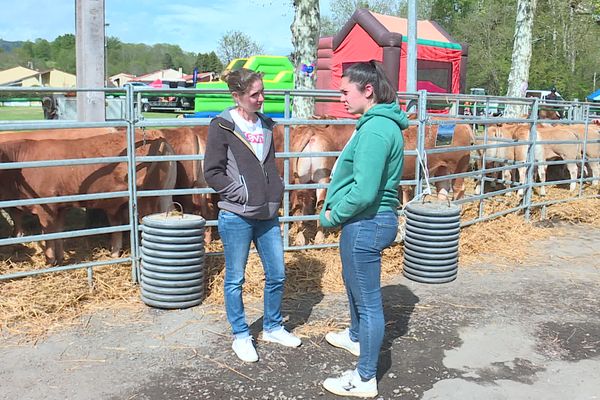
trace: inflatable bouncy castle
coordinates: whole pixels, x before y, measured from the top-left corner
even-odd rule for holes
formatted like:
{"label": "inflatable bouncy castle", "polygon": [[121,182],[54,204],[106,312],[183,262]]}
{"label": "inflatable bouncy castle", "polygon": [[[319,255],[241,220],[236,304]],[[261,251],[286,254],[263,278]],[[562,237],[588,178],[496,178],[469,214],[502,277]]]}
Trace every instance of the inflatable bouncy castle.
{"label": "inflatable bouncy castle", "polygon": [[[407,19],[378,14],[365,9],[358,9],[335,36],[321,38],[319,42],[317,65],[316,89],[338,89],[344,68],[353,63],[375,59],[382,62],[387,75],[400,92],[406,92],[407,28]],[[468,48],[465,44],[456,43],[443,28],[433,21],[423,20],[417,22],[417,90],[425,90],[438,93],[464,93],[467,66]],[[331,103],[317,102],[315,111],[316,115],[327,115],[340,118],[349,118],[354,117],[347,113],[341,103]]]}

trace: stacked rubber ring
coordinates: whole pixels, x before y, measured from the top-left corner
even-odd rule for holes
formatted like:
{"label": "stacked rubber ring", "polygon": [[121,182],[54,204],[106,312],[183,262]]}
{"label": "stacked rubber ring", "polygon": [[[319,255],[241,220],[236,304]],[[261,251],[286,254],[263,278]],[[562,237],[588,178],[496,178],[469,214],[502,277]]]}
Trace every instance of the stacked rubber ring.
{"label": "stacked rubber ring", "polygon": [[423,283],[446,283],[456,279],[458,268],[460,217],[460,208],[454,204],[436,203],[409,203],[405,209],[406,223],[406,229],[404,241],[405,249],[403,275],[409,279]]}
{"label": "stacked rubber ring", "polygon": [[176,216],[170,216],[163,213],[146,216],[142,219],[141,266],[141,297],[144,303],[153,307],[168,309],[177,309],[186,308],[200,304],[204,297],[204,258],[205,254],[204,241],[205,220],[199,216],[187,214]]}

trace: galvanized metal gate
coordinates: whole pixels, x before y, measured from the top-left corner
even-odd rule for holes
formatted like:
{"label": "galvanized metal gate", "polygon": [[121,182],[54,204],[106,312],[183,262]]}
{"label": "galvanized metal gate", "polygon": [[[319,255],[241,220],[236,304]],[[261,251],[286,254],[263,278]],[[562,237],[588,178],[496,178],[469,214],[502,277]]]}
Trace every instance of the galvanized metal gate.
{"label": "galvanized metal gate", "polygon": [[[471,178],[482,183],[496,180],[486,174],[523,166],[527,168],[527,182],[521,187],[515,182],[509,182],[510,188],[489,193],[480,192],[455,202],[459,204],[478,202],[480,206],[479,217],[463,222],[461,226],[466,226],[513,212],[523,211],[528,219],[531,208],[584,197],[582,187],[595,179],[582,176],[576,180],[580,190],[568,199],[532,202],[532,189],[541,185],[535,182],[534,169],[536,165],[556,165],[574,160],[550,161],[541,162],[535,159],[533,150],[537,144],[535,132],[538,123],[550,121],[537,120],[537,111],[540,105],[540,99],[519,99],[489,96],[432,94],[423,91],[413,94],[399,93],[398,98],[402,104],[416,104],[416,119],[409,121],[419,129],[416,150],[406,150],[406,156],[417,156],[415,179],[400,182],[404,185],[414,185],[416,198],[429,191],[429,185],[443,180],[459,178]],[[136,187],[136,164],[140,162],[202,160],[205,155],[136,156],[133,148],[136,128],[208,125],[210,120],[197,118],[175,119],[143,119],[138,109],[140,89],[130,86],[124,89],[104,89],[106,95],[122,94],[125,100],[124,116],[107,122],[87,123],[66,120],[9,122],[0,120],[0,134],[7,135],[6,131],[72,128],[83,127],[126,127],[127,145],[127,154],[123,156],[72,160],[37,161],[0,164],[0,171],[11,169],[50,167],[60,165],[72,165],[127,162],[128,168],[129,190],[125,191],[20,200],[13,199],[0,201],[0,209],[37,204],[59,203],[122,197],[129,198],[129,223],[124,225],[0,239],[0,246],[12,245],[45,240],[64,239],[120,232],[129,232],[131,247],[130,255],[115,259],[52,267],[9,274],[0,275],[0,281],[46,273],[76,269],[87,269],[90,283],[92,279],[93,268],[113,264],[131,264],[132,280],[139,281],[140,246],[138,219],[138,198],[162,195],[184,195],[212,193],[212,189],[177,189],[165,191],[139,191]],[[525,123],[532,124],[529,140],[518,144],[528,146],[528,159],[523,164],[486,168],[486,161],[495,161],[484,154],[488,148],[514,146],[514,143],[490,143],[486,125],[479,139],[482,143],[463,147],[425,149],[425,134],[427,126],[447,124],[469,124],[476,126],[497,123]],[[332,120],[296,119],[290,117],[291,101],[294,96],[314,96],[318,101],[337,100],[337,91],[271,91],[285,98],[285,116],[277,122],[284,125],[284,151],[276,156],[284,159],[284,175],[285,191],[281,221],[284,225],[283,235],[286,250],[332,247],[338,244],[311,244],[303,246],[290,245],[289,228],[291,223],[297,221],[317,221],[318,215],[290,216],[290,191],[301,189],[322,189],[328,186],[316,183],[304,184],[292,184],[289,180],[290,158],[309,157],[338,156],[339,152],[290,152],[290,125],[352,124],[353,120]],[[439,177],[428,177],[421,165],[426,165],[429,154],[466,150],[483,154],[474,158],[481,158],[483,168]],[[560,122],[565,124],[582,123],[591,128],[590,122],[595,116],[600,117],[599,107],[591,103],[561,102],[569,119]],[[493,198],[522,188],[526,193],[520,206],[487,215],[483,211],[483,203]],[[529,108],[533,117],[521,118],[500,118],[487,115],[492,102],[496,108],[500,105],[516,104]],[[0,88],[0,95],[38,96],[49,93],[67,92],[56,88]],[[459,111],[468,103],[481,105],[484,115],[462,115]],[[171,89],[172,93],[192,95],[206,90],[186,89]],[[600,161],[587,159],[584,152],[583,158],[576,161],[581,169],[589,161]],[[590,143],[586,135],[581,141],[583,148]],[[434,112],[441,109],[447,109],[445,115]],[[207,221],[207,226],[216,226],[216,221]],[[87,89],[72,90],[67,91],[83,92]],[[567,180],[551,184],[571,182]]]}

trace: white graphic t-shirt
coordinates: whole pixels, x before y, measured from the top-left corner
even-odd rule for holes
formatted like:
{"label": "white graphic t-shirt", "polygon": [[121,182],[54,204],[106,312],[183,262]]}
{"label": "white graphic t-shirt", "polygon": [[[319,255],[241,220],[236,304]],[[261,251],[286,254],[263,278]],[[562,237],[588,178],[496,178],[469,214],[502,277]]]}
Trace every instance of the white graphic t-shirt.
{"label": "white graphic t-shirt", "polygon": [[242,132],[246,139],[251,145],[258,159],[262,160],[264,148],[264,133],[262,125],[260,118],[255,122],[248,121],[241,117],[239,113],[234,109],[230,111],[230,113],[234,122],[239,128]]}

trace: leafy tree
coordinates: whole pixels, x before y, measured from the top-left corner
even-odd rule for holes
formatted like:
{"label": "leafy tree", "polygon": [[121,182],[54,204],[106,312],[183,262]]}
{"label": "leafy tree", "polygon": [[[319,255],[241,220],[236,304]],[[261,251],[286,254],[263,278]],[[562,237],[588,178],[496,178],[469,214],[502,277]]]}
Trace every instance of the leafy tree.
{"label": "leafy tree", "polygon": [[365,8],[377,13],[389,15],[396,15],[401,2],[397,1],[375,0],[344,0],[331,3],[331,11],[334,16],[334,21],[342,26],[352,15],[357,9]]}
{"label": "leafy tree", "polygon": [[29,41],[25,41],[22,46],[14,50],[17,54],[18,57],[27,60],[31,60],[35,57],[34,56],[33,42]]}
{"label": "leafy tree", "polygon": [[[320,12],[318,0],[293,0],[295,12],[294,20],[291,27],[294,50],[293,57],[297,72],[295,75],[295,89],[315,89],[316,72],[306,73],[302,73],[302,65],[308,66],[313,65],[316,69],[317,50],[319,37],[320,23],[319,18]],[[296,118],[307,118],[314,115],[314,99],[310,97],[303,97],[299,96],[294,98],[293,107],[293,113]]]}
{"label": "leafy tree", "polygon": [[165,69],[173,68],[174,65],[172,57],[169,53],[165,53],[163,56],[162,61],[162,68]]}
{"label": "leafy tree", "polygon": [[[566,99],[576,97],[581,99],[591,91],[593,86],[593,71],[600,71],[600,48],[596,45],[600,32],[600,28],[594,19],[593,6],[599,0],[574,0],[566,2],[561,0],[537,0],[537,8],[533,26],[531,67],[529,69],[529,88],[546,89],[555,84]],[[455,1],[461,4],[461,12],[456,12],[451,8],[439,7],[452,2],[444,0],[436,0],[441,4],[433,8],[431,18],[440,23],[457,41],[469,44],[469,55],[467,81],[467,87],[484,87],[489,94],[502,95],[506,94],[511,61],[517,6],[517,0],[510,0],[499,2],[493,0]]]}
{"label": "leafy tree", "polygon": [[[405,17],[407,16],[407,0],[394,0],[390,1],[382,0],[339,0],[332,2],[331,9],[332,17],[321,17],[321,36],[331,36],[336,34],[350,18],[355,11],[360,8],[365,8],[377,13],[387,15]],[[417,3],[417,15],[419,19],[429,19],[434,2],[448,3],[448,0],[419,0]],[[470,1],[468,0],[453,0],[456,1]]]}
{"label": "leafy tree", "polygon": [[43,39],[36,39],[33,45],[33,51],[36,57],[46,61],[50,60],[52,54],[52,50],[50,44],[47,40]]}
{"label": "leafy tree", "polygon": [[400,7],[401,0],[392,1],[380,0],[338,0],[331,3],[331,9],[332,17],[325,17],[321,18],[322,36],[328,36],[336,34],[350,18],[355,11],[360,8],[366,8],[374,12],[389,15],[396,15]]}
{"label": "leafy tree", "polygon": [[[156,44],[152,46],[141,44],[122,43],[117,37],[107,37],[107,67],[109,76],[122,72],[130,73],[138,76],[161,69],[165,63],[175,68],[181,68],[186,72],[192,72],[196,57],[194,53],[184,52],[179,46],[170,44]],[[0,69],[10,68],[18,65],[27,66],[41,70],[49,68],[56,68],[74,74],[76,70],[75,65],[75,37],[71,33],[57,37],[54,41],[37,40],[33,42],[29,41],[19,43],[20,46],[4,53],[0,53]]]}
{"label": "leafy tree", "polygon": [[76,39],[75,35],[71,34],[66,34],[57,37],[54,41],[50,43],[51,48],[54,55],[61,49],[76,49]]}
{"label": "leafy tree", "polygon": [[123,61],[123,44],[118,38],[114,37],[108,37],[106,45],[107,69],[107,75],[111,76],[123,71],[128,69],[121,69]]}
{"label": "leafy tree", "polygon": [[264,51],[262,46],[254,41],[247,35],[239,31],[229,31],[221,37],[218,43],[218,48],[217,52],[222,63],[226,65],[232,60],[236,58],[243,58],[263,53]]}
{"label": "leafy tree", "polygon": [[212,51],[208,54],[207,63],[207,71],[216,72],[214,73],[219,73],[224,70],[224,66],[219,59],[217,55],[214,51]]}
{"label": "leafy tree", "polygon": [[[431,19],[439,22],[442,27],[448,31],[455,41],[469,44],[469,51],[466,90],[471,87],[480,87],[485,88],[487,93],[497,95],[506,94],[508,72],[510,68],[516,10],[516,0],[508,0],[500,3],[494,0],[478,0],[476,4],[462,8],[463,12],[452,15],[446,15],[439,6],[432,11]],[[455,13],[447,9],[447,13]]]}
{"label": "leafy tree", "polygon": [[341,27],[341,26],[334,21],[334,19],[327,16],[321,16],[321,27],[320,29],[321,37],[332,36],[336,35]]}
{"label": "leafy tree", "polygon": [[452,30],[455,28],[455,24],[460,23],[464,16],[470,13],[472,9],[477,6],[476,1],[478,0],[433,0],[431,6],[431,12],[429,18],[434,20],[447,28],[447,29]]}
{"label": "leafy tree", "polygon": [[198,53],[198,56],[196,57],[195,66],[198,68],[199,72],[209,72],[220,73],[225,68],[214,51],[213,51],[209,53]]}
{"label": "leafy tree", "polygon": [[74,34],[66,34],[58,37],[50,43],[52,57],[52,61],[47,61],[47,66],[51,68],[55,68],[69,73],[76,74],[76,42]]}
{"label": "leafy tree", "polygon": [[545,89],[553,85],[557,87],[562,95],[568,98],[576,97],[582,99],[592,90],[594,71],[600,71],[600,51],[596,43],[600,30],[594,15],[594,7],[600,2],[596,0],[575,0],[568,2],[553,0],[538,0],[538,12],[536,18],[534,48],[532,62],[534,66],[531,71],[530,87]]}

